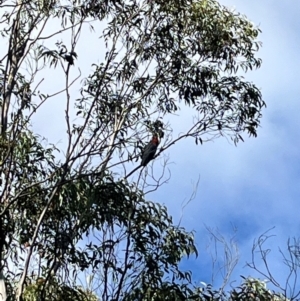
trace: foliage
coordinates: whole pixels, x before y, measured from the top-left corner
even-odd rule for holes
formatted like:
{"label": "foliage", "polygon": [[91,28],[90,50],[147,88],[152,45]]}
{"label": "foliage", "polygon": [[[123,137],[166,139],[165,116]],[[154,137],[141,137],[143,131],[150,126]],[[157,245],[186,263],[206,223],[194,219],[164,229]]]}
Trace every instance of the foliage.
{"label": "foliage", "polygon": [[242,284],[240,287],[233,289],[230,293],[231,297],[230,295],[231,300],[238,300],[240,301],[245,300],[249,301],[254,300],[252,301],[259,299],[259,300],[268,301],[268,300],[272,301],[276,300],[278,301],[283,300],[287,300],[285,297],[280,294],[278,294],[268,289],[267,288],[266,282],[264,281],[258,280],[260,279],[247,278]]}
{"label": "foliage", "polygon": [[[157,178],[151,172],[145,173],[128,172],[153,133],[158,135],[162,141],[156,156],[161,156],[175,143],[184,138],[192,137],[198,145],[221,136],[229,137],[236,143],[241,140],[244,132],[256,137],[265,104],[258,88],[236,72],[260,67],[262,61],[255,56],[261,43],[257,40],[259,32],[246,18],[220,5],[215,0],[119,1],[100,0],[78,1],[36,1],[20,0],[16,3],[0,1],[3,44],[0,63],[0,102],[1,106],[0,149],[1,198],[0,209],[0,275],[5,275],[7,292],[12,299],[34,300],[39,295],[47,301],[54,290],[57,297],[71,291],[74,296],[83,271],[92,274],[97,281],[97,294],[104,300],[134,300],[141,298],[159,300],[191,298],[191,272],[181,271],[178,265],[183,256],[197,254],[192,234],[174,225],[165,207],[147,200],[147,193],[157,189],[165,182],[165,161],[162,175]],[[52,105],[46,124],[52,126],[51,116],[64,114],[65,124],[61,123],[61,133],[67,130],[61,147],[48,143],[48,137],[40,136],[34,124],[42,109],[57,99],[66,106],[61,111]],[[77,65],[85,64],[79,50],[82,36],[87,34],[87,29],[99,31],[101,26],[105,26],[101,36],[103,61],[92,64],[92,73],[84,77]],[[180,110],[191,112],[194,116],[185,121],[179,135],[173,129],[172,121]],[[55,90],[55,80],[65,85]],[[39,284],[33,279],[44,279],[41,291]]]}
{"label": "foliage", "polygon": [[69,287],[65,285],[56,283],[55,281],[51,281],[48,286],[44,297],[43,294],[43,289],[44,279],[38,278],[36,282],[27,286],[24,292],[23,299],[25,301],[35,301],[40,300],[40,297],[43,296],[44,300],[62,300],[66,301],[70,300],[79,301],[97,301],[99,300],[95,295],[90,292],[86,292],[80,288]]}

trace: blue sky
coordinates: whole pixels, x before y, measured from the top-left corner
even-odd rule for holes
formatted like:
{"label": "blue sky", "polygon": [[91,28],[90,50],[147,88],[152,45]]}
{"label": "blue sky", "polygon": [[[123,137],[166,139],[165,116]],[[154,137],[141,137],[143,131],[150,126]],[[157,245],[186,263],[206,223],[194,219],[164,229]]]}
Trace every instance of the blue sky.
{"label": "blue sky", "polygon": [[[267,104],[257,138],[246,139],[236,147],[223,138],[201,146],[196,146],[193,141],[184,141],[174,147],[170,152],[171,161],[176,162],[171,166],[172,177],[168,185],[164,186],[154,197],[167,205],[176,220],[181,214],[181,202],[189,196],[199,175],[200,179],[196,197],[184,210],[182,225],[188,229],[196,231],[196,240],[201,256],[196,260],[184,265],[193,271],[196,278],[206,282],[210,282],[211,261],[206,249],[208,238],[204,225],[219,229],[224,236],[229,238],[233,233],[231,224],[237,228],[236,238],[240,251],[240,261],[231,279],[239,279],[239,275],[256,275],[253,271],[244,268],[245,262],[251,260],[251,251],[253,240],[268,229],[275,227],[270,233],[276,235],[269,240],[267,247],[272,249],[270,256],[270,266],[278,280],[283,284],[286,278],[282,261],[278,251],[278,247],[285,251],[287,247],[286,242],[289,237],[298,237],[300,224],[299,213],[300,187],[299,183],[300,177],[300,136],[299,131],[300,121],[299,114],[300,108],[298,79],[300,63],[299,57],[300,39],[300,1],[257,1],[224,0],[220,2],[247,16],[254,24],[258,25],[263,32],[260,36],[263,46],[259,54],[263,61],[261,69],[247,74],[246,78],[255,83],[261,90]],[[214,282],[219,285],[221,280]]]}
{"label": "blue sky", "polygon": [[[200,180],[195,199],[185,207],[181,225],[196,232],[195,236],[199,251],[199,259],[183,263],[186,268],[192,269],[196,280],[210,282],[211,260],[206,250],[208,235],[204,225],[218,229],[226,238],[232,235],[232,224],[237,228],[236,238],[240,251],[240,261],[233,275],[233,279],[239,279],[239,275],[256,275],[250,270],[244,268],[245,262],[251,260],[251,248],[254,239],[267,230],[275,226],[271,233],[277,235],[268,242],[268,247],[272,248],[270,264],[279,280],[284,281],[286,276],[282,272],[283,266],[278,251],[278,246],[285,250],[288,237],[298,237],[300,222],[299,216],[300,184],[300,156],[299,147],[300,105],[299,98],[300,86],[298,82],[300,62],[299,58],[300,38],[300,1],[267,1],[255,0],[247,1],[235,0],[227,1],[223,0],[219,2],[230,7],[234,7],[261,28],[262,32],[259,38],[264,43],[259,55],[263,61],[261,69],[248,73],[245,77],[260,88],[267,104],[257,138],[246,139],[236,147],[223,138],[196,147],[193,140],[183,140],[168,151],[171,163],[170,168],[172,176],[168,183],[155,193],[148,195],[150,199],[164,203],[174,217],[174,221],[178,222],[182,212],[182,203],[189,198],[200,175]],[[65,138],[60,128],[63,121],[63,102],[58,98],[52,100],[42,108],[33,125],[53,143],[63,143]],[[92,42],[83,35],[78,50],[78,63],[85,77],[90,70],[90,66],[97,58],[99,63],[103,58],[104,50],[95,37]],[[53,74],[53,79],[48,92],[55,91],[64,84],[57,82]],[[50,124],[44,124],[50,108],[59,113],[53,114]],[[191,118],[187,113],[178,122]],[[74,76],[78,69],[74,68]],[[215,284],[220,284],[220,279]],[[47,90],[48,86],[42,87]]]}

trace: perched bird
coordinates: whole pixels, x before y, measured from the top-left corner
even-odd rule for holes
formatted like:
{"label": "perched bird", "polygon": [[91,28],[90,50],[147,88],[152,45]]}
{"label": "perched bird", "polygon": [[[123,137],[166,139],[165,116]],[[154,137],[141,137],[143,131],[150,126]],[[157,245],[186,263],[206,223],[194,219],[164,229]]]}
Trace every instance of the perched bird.
{"label": "perched bird", "polygon": [[144,167],[154,158],[159,142],[158,135],[153,135],[153,136],[150,142],[146,145],[141,154],[141,156],[142,160],[140,165],[135,168],[128,174],[124,177],[126,178],[130,177],[134,172],[142,166]]}
{"label": "perched bird", "polygon": [[152,137],[152,139],[145,147],[142,153],[142,159],[141,164],[142,166],[146,166],[149,162],[150,161],[154,158],[159,142],[157,134]]}

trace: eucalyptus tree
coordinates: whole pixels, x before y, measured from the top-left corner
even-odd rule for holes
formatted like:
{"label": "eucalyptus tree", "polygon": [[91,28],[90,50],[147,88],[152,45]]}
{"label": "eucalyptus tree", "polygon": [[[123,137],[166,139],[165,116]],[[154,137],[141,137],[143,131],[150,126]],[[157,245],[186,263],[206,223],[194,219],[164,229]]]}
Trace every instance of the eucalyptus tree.
{"label": "eucalyptus tree", "polygon": [[[174,225],[165,207],[146,200],[146,192],[159,188],[164,180],[153,179],[155,184],[147,187],[147,180],[152,174],[138,171],[140,155],[152,136],[157,135],[161,141],[155,156],[160,158],[173,144],[190,137],[199,145],[225,135],[237,144],[245,134],[256,137],[265,104],[258,88],[238,72],[260,67],[262,61],[256,56],[260,45],[258,37],[260,31],[245,17],[221,5],[214,0],[163,0],[125,1],[91,0],[86,1],[26,0],[10,1],[2,0],[1,5],[1,23],[0,100],[1,104],[0,139],[1,200],[0,211],[0,268],[2,296],[6,295],[3,286],[5,280],[8,293],[20,301],[28,284],[43,278],[43,285],[38,294],[45,299],[54,280],[75,285],[81,270],[98,276],[98,294],[102,300],[121,300],[149,294],[149,298],[154,298],[153,291],[164,288],[166,293],[174,289],[177,293],[188,294],[187,285],[191,281],[190,274],[179,269],[178,264],[182,257],[196,252],[192,234]],[[89,58],[86,54],[100,43],[89,74],[82,74]],[[63,140],[61,145],[49,140],[46,134],[58,127]],[[48,131],[42,134],[34,123],[41,118]],[[179,134],[173,131],[175,121],[184,125]],[[183,122],[180,118],[187,108],[191,118]],[[63,116],[60,123],[53,123],[57,116]],[[42,113],[45,106],[49,112],[47,118]]]}

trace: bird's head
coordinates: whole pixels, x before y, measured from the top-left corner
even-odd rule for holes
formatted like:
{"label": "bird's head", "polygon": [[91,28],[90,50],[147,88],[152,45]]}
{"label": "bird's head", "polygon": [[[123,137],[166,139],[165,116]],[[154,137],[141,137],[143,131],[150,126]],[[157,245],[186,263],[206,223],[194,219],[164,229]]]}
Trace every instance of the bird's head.
{"label": "bird's head", "polygon": [[158,135],[153,135],[152,140],[151,140],[153,144],[158,145],[159,143]]}

